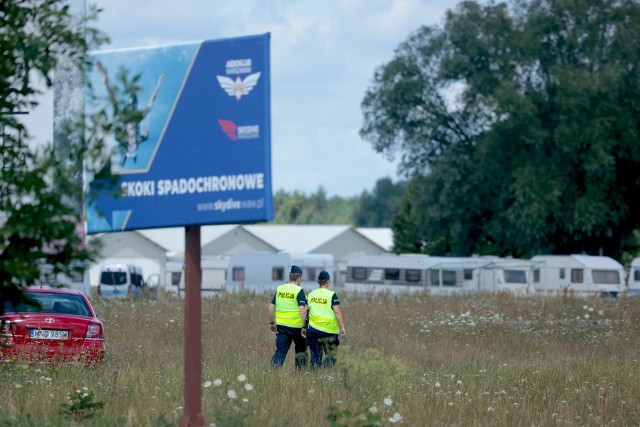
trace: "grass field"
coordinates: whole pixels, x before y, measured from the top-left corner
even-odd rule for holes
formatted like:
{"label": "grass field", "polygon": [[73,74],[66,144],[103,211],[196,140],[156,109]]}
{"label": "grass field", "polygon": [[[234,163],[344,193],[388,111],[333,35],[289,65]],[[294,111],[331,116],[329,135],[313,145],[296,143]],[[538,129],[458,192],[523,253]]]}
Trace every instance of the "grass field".
{"label": "grass field", "polygon": [[[358,426],[381,425],[436,426],[640,426],[640,300],[637,296],[615,299],[553,298],[518,299],[503,295],[431,296],[427,295],[395,296],[340,295],[347,329],[334,369],[295,372],[291,352],[283,369],[274,371],[268,366],[276,344],[268,329],[266,308],[271,296],[235,295],[203,300],[203,413],[208,426]],[[176,426],[183,417],[183,301],[167,297],[156,300],[105,301],[94,298],[93,304],[107,331],[107,362],[96,368],[16,364],[0,366],[2,426]]]}

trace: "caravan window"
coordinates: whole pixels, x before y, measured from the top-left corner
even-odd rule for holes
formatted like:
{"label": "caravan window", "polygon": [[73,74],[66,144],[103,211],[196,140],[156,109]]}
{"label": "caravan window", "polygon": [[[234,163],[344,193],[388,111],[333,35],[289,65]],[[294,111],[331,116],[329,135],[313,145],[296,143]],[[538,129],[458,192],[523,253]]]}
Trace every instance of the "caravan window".
{"label": "caravan window", "polygon": [[533,282],[535,283],[539,283],[540,281],[540,270],[536,269],[534,270],[533,271]]}
{"label": "caravan window", "polygon": [[464,269],[463,273],[464,275],[464,280],[472,280],[473,278],[473,270],[471,269]]}
{"label": "caravan window", "polygon": [[565,279],[565,268],[560,268],[559,271],[559,278],[561,279]]}
{"label": "caravan window", "polygon": [[272,280],[276,281],[280,281],[284,280],[284,267],[273,267],[272,270]]}
{"label": "caravan window", "polygon": [[232,272],[232,280],[235,281],[244,281],[245,279],[245,271],[244,267],[233,267]]}
{"label": "caravan window", "polygon": [[504,274],[505,282],[508,283],[514,283],[525,284],[527,283],[526,278],[526,272],[523,270],[504,270]]}
{"label": "caravan window", "polygon": [[172,272],[171,275],[171,285],[176,286],[178,286],[180,283],[181,276],[182,272]]}
{"label": "caravan window", "polygon": [[[317,279],[316,270],[315,268],[307,268],[303,269],[303,280],[314,281],[318,280]],[[306,277],[305,279],[305,275],[306,273]]]}
{"label": "caravan window", "polygon": [[[442,286],[456,286],[457,281],[456,280],[456,272],[449,270],[442,270]],[[439,276],[440,270],[430,270],[430,281],[432,286],[439,286],[440,280]]]}
{"label": "caravan window", "polygon": [[396,281],[400,279],[400,270],[398,269],[386,269],[384,270],[385,274],[384,273],[385,280],[396,280]]}
{"label": "caravan window", "polygon": [[416,269],[407,269],[405,273],[407,283],[408,282],[419,282],[421,278],[421,271]]}
{"label": "caravan window", "polygon": [[352,270],[352,275],[354,280],[366,280],[367,276],[367,269],[364,267],[353,267]]}
{"label": "caravan window", "polygon": [[640,281],[640,269],[636,269],[634,272],[634,281]]}
{"label": "caravan window", "polygon": [[592,275],[594,283],[607,284],[619,284],[620,282],[618,271],[612,270],[593,270]]}
{"label": "caravan window", "polygon": [[571,282],[576,283],[582,283],[583,281],[583,269],[572,269],[571,272]]}

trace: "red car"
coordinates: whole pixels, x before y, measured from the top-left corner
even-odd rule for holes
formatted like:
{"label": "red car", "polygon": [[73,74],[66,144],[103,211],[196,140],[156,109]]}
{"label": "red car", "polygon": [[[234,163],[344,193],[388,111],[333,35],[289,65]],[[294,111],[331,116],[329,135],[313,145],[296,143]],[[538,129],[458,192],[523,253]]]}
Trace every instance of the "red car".
{"label": "red car", "polygon": [[2,329],[0,335],[0,361],[6,361],[19,357],[36,361],[43,360],[76,360],[91,364],[103,361],[105,353],[105,345],[103,324],[97,317],[89,301],[82,292],[70,289],[39,287],[30,287],[22,290],[28,297],[40,303],[40,308],[22,303],[15,307],[5,302],[5,312],[0,318]]}

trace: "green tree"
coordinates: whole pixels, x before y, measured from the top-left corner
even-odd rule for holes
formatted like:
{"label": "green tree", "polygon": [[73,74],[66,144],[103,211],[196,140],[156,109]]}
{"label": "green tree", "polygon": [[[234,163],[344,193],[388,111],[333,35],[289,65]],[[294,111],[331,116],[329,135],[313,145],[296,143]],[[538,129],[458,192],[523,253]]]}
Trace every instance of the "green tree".
{"label": "green tree", "polygon": [[274,205],[275,215],[274,222],[278,224],[353,224],[353,215],[356,203],[355,198],[351,199],[345,199],[339,196],[327,197],[326,190],[320,186],[316,193],[306,196],[305,194],[295,191],[292,195],[280,190],[274,194]]}
{"label": "green tree", "polygon": [[388,177],[377,180],[371,193],[366,190],[362,192],[354,214],[354,221],[357,227],[390,227],[393,216],[398,211],[405,187],[404,182],[395,183]]}
{"label": "green tree", "polygon": [[418,222],[415,241],[426,237],[443,253],[465,255],[473,252],[525,256],[541,253],[601,253],[618,258],[633,231],[640,226],[640,79],[640,3],[636,0],[514,0],[507,3],[464,1],[448,12],[442,25],[417,29],[396,51],[394,58],[376,71],[373,84],[363,100],[364,124],[360,134],[380,152],[390,156],[401,152],[401,169],[414,183],[404,195],[413,215],[405,218]]}
{"label": "green tree", "polygon": [[393,251],[396,253],[421,253],[426,245],[427,241],[421,237],[422,233],[421,228],[421,220],[422,216],[416,210],[410,198],[406,197],[401,200],[399,212],[393,218],[392,223],[392,227],[394,231],[394,244]]}
{"label": "green tree", "polygon": [[[29,134],[15,112],[27,112],[38,104],[39,90],[33,79],[43,80],[48,87],[52,87],[54,70],[60,63],[60,58],[65,58],[69,64],[85,69],[85,53],[107,39],[96,30],[86,26],[86,22],[95,20],[98,10],[94,8],[90,9],[86,18],[80,23],[70,11],[67,0],[8,0],[0,3],[0,117],[1,136],[0,167],[0,302],[8,301],[16,303],[22,299],[20,287],[35,283],[40,275],[38,265],[43,262],[52,265],[55,271],[71,274],[73,269],[82,268],[83,261],[91,260],[95,255],[95,248],[84,244],[81,214],[78,201],[82,199],[81,187],[77,185],[77,171],[67,166],[80,164],[84,158],[98,164],[104,150],[99,140],[92,137],[70,139],[66,152],[71,158],[60,159],[50,144],[36,150],[28,145]],[[0,303],[0,312],[5,307]]]}

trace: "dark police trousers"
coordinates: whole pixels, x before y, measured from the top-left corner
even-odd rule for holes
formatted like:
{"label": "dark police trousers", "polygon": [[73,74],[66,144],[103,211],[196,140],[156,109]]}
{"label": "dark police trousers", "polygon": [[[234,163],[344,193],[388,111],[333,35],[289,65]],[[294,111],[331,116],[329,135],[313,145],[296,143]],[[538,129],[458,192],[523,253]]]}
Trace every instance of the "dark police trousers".
{"label": "dark police trousers", "polygon": [[301,335],[301,328],[296,328],[278,325],[277,324],[276,349],[271,362],[272,366],[278,368],[283,365],[292,342],[295,344],[295,364],[296,368],[307,367],[307,345],[306,338]]}
{"label": "dark police trousers", "polygon": [[[317,330],[311,327],[310,326],[307,333],[308,343],[311,354],[311,368],[326,367],[330,367],[336,364],[336,358],[335,356],[336,350],[340,343],[338,334],[333,334]],[[323,353],[324,351],[325,358],[323,362]]]}

